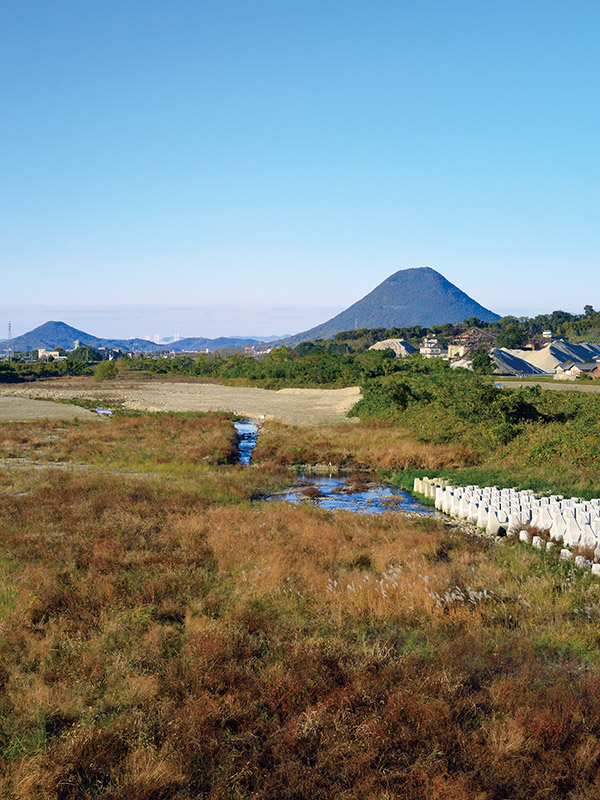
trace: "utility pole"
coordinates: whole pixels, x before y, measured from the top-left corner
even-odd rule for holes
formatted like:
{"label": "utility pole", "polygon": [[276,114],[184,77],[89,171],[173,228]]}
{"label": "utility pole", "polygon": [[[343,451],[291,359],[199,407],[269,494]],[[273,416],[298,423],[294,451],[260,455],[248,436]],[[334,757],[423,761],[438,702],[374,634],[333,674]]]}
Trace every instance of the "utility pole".
{"label": "utility pole", "polygon": [[10,320],[8,323],[8,360],[10,364],[12,361],[12,325]]}

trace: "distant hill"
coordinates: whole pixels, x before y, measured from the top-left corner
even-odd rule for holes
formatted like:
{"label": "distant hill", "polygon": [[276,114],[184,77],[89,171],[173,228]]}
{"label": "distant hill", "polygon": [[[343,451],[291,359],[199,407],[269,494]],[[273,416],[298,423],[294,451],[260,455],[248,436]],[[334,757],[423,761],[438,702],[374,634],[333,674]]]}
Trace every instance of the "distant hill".
{"label": "distant hill", "polygon": [[232,337],[220,337],[213,339],[198,337],[188,337],[175,342],[170,343],[164,346],[170,351],[174,351],[178,352],[185,351],[202,351],[207,349],[211,352],[221,349],[226,349],[239,348],[254,345],[262,341],[254,338]]}
{"label": "distant hill", "polygon": [[422,267],[401,270],[390,276],[364,297],[325,323],[286,339],[284,344],[292,346],[309,339],[325,339],[333,337],[337,332],[359,328],[383,328],[420,326],[429,327],[446,323],[457,323],[474,316],[483,321],[492,321],[500,319],[499,315],[482,306],[432,268]]}
{"label": "distant hill", "polygon": [[[61,347],[65,349],[72,349],[76,340],[83,346],[117,348],[128,350],[145,350],[156,349],[156,345],[146,340],[140,339],[125,340],[117,339],[107,339],[95,336],[75,328],[61,321],[49,321],[12,340],[13,351],[27,351],[42,348],[51,349],[55,347]],[[7,351],[9,344],[8,340],[0,341],[0,350]]]}
{"label": "distant hill", "polygon": [[[197,351],[206,350],[213,351],[225,348],[237,348],[258,343],[256,339],[232,338],[222,337],[215,339],[199,337],[187,338],[163,346],[144,339],[108,339],[95,336],[75,328],[61,321],[48,321],[29,332],[13,339],[11,345],[14,352],[35,350],[42,348],[50,349],[60,347],[70,351],[77,340],[82,346],[103,347],[131,352],[146,352]],[[0,352],[7,352],[9,345],[8,340],[2,340],[0,344]]]}

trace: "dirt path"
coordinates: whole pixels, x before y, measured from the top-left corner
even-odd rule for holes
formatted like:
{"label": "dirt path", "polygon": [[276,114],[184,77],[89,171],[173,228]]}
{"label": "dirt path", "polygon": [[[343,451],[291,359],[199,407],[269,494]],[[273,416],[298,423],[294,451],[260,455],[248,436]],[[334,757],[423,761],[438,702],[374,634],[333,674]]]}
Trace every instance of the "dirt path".
{"label": "dirt path", "polygon": [[[127,408],[149,411],[228,411],[255,419],[273,419],[292,424],[318,424],[338,422],[357,422],[345,415],[360,398],[360,389],[356,387],[340,389],[285,389],[277,391],[243,387],[233,387],[213,384],[164,382],[160,381],[141,383],[115,381],[101,386],[75,385],[66,381],[57,382],[51,381],[19,386],[11,385],[0,385],[0,403],[17,398],[36,398],[31,403],[39,403],[41,399],[51,400],[79,398],[83,397],[97,400],[100,405],[103,400],[122,404]],[[72,407],[44,402],[44,406],[72,410]]]}
{"label": "dirt path", "polygon": [[518,382],[514,381],[503,381],[500,379],[493,381],[498,384],[502,384],[502,387],[508,389],[516,389],[520,386],[529,387],[538,386],[542,389],[548,390],[561,391],[596,392],[600,392],[600,385],[596,384],[583,384],[575,382],[561,381],[531,381],[523,380]]}

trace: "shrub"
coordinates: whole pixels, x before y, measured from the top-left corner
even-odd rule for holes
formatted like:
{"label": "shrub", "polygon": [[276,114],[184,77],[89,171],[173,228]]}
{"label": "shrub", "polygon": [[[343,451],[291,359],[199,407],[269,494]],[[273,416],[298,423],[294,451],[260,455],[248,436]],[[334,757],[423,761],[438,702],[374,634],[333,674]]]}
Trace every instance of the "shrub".
{"label": "shrub", "polygon": [[115,363],[111,361],[101,361],[94,369],[94,380],[111,380],[116,378],[118,373],[118,369]]}

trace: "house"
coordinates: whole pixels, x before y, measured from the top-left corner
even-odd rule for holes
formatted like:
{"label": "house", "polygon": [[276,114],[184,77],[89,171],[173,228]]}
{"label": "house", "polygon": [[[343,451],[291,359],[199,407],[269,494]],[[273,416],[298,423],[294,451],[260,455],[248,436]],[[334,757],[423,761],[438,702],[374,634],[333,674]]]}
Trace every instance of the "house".
{"label": "house", "polygon": [[492,333],[486,330],[480,328],[472,327],[461,334],[453,338],[448,350],[448,354],[450,358],[458,357],[461,358],[468,356],[474,351],[480,349],[490,350],[495,347],[497,337]]}
{"label": "house", "polygon": [[588,375],[594,379],[600,378],[600,360],[591,362],[582,362],[576,363],[570,362],[559,364],[555,367],[554,376],[555,380],[575,380],[580,377]]}
{"label": "house", "polygon": [[108,348],[104,346],[99,346],[97,350],[103,360],[107,360],[111,361],[115,360],[119,358],[126,357],[127,353],[117,348]]}
{"label": "house", "polygon": [[450,344],[448,347],[448,356],[451,361],[454,359],[464,359],[466,352],[466,345],[463,343],[459,344]]}
{"label": "house", "polygon": [[54,361],[66,361],[66,356],[60,354],[60,352],[56,349],[52,350],[48,350],[43,348],[39,348],[37,352],[38,352],[38,361],[48,361],[51,359]]}
{"label": "house", "polygon": [[438,339],[434,337],[425,337],[419,351],[424,358],[442,357],[447,356],[447,352],[442,350],[438,342]]}

